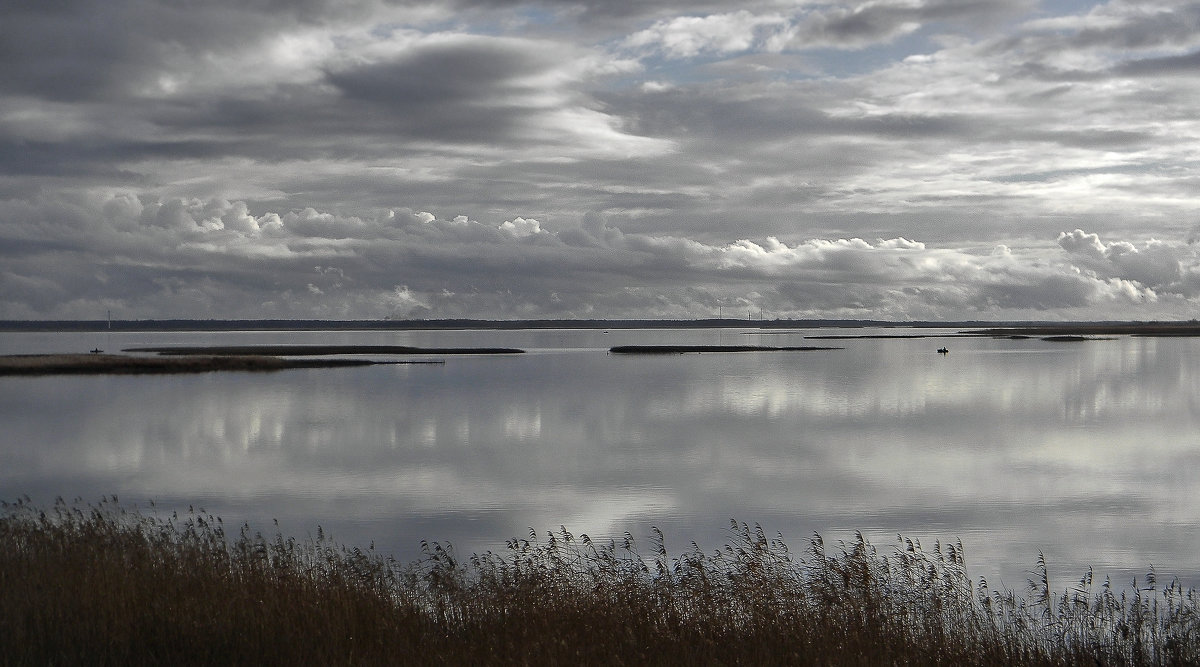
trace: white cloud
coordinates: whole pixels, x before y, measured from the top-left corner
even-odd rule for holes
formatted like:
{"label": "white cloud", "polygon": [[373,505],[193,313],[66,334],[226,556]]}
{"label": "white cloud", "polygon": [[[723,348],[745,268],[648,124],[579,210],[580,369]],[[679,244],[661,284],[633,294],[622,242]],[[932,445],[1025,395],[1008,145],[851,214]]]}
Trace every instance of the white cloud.
{"label": "white cloud", "polygon": [[1058,242],[1063,249],[1071,253],[1084,255],[1093,260],[1104,259],[1106,248],[1097,234],[1090,234],[1079,229],[1069,233],[1064,232],[1059,235]]}
{"label": "white cloud", "polygon": [[516,237],[527,237],[542,233],[542,230],[539,221],[532,219],[527,219],[518,217],[513,220],[501,223],[499,229],[508,233]]}
{"label": "white cloud", "polygon": [[728,53],[760,48],[776,34],[788,27],[788,21],[780,15],[756,15],[744,9],[736,12],[703,16],[683,16],[659,21],[652,26],[629,36],[624,42],[624,48],[660,52],[671,58],[689,58],[708,52]]}
{"label": "white cloud", "polygon": [[1172,245],[1153,239],[1146,242],[1140,249],[1129,241],[1119,241],[1106,244],[1101,241],[1099,236],[1077,229],[1068,234],[1064,232],[1058,238],[1059,245],[1077,259],[1081,266],[1095,272],[1098,276],[1108,277],[1150,288],[1171,290],[1177,289],[1185,274],[1185,261],[1193,268],[1199,263],[1197,254],[1192,246],[1184,244]]}
{"label": "white cloud", "polygon": [[391,293],[385,296],[383,300],[389,316],[396,318],[402,318],[411,317],[420,312],[428,310],[427,303],[405,285],[400,285],[395,287]]}

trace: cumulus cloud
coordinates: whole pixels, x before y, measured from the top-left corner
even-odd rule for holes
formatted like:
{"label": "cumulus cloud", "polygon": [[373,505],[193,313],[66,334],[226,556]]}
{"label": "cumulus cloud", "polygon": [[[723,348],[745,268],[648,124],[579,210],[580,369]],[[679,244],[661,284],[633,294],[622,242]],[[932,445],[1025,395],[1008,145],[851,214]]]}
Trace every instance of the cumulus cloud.
{"label": "cumulus cloud", "polygon": [[542,233],[541,225],[537,220],[518,217],[511,221],[505,221],[498,227],[502,230],[518,237],[527,237]]}
{"label": "cumulus cloud", "polygon": [[[1092,317],[1121,303],[1144,308],[1177,307],[1200,294],[1200,258],[1189,243],[1109,241],[1078,229],[1031,247],[941,245],[908,238],[815,238],[793,241],[771,236],[717,243],[671,235],[624,231],[602,220],[548,230],[536,218],[519,216],[494,224],[424,212],[381,210],[372,217],[309,209],[254,212],[246,202],[178,200],[134,202],[120,192],[82,204],[77,214],[87,219],[87,205],[107,221],[85,240],[66,237],[54,244],[25,244],[5,262],[0,317],[79,317],[91,302],[128,317],[187,317],[216,308],[226,317],[422,318],[427,317],[591,317],[618,312],[627,317],[707,316],[724,307],[762,309],[777,317],[834,317],[952,319]],[[27,209],[24,223],[33,228],[46,222]],[[129,230],[155,230],[151,246]],[[11,224],[4,247],[15,248]]]}
{"label": "cumulus cloud", "polygon": [[1126,240],[1104,244],[1099,236],[1077,229],[1069,233],[1063,232],[1058,239],[1059,245],[1076,259],[1081,266],[1101,276],[1118,279],[1158,290],[1176,290],[1185,274],[1184,261],[1195,266],[1197,255],[1189,245],[1170,245],[1154,239],[1147,241],[1141,249]]}
{"label": "cumulus cloud", "polygon": [[1098,234],[1089,234],[1079,229],[1069,233],[1065,232],[1059,234],[1058,243],[1064,250],[1070,253],[1085,256],[1092,260],[1099,260],[1105,257],[1106,249],[1105,245],[1101,243]]}
{"label": "cumulus cloud", "polygon": [[409,318],[415,315],[429,310],[428,305],[417,295],[412,292],[406,284],[395,287],[384,299],[385,305],[391,318]]}

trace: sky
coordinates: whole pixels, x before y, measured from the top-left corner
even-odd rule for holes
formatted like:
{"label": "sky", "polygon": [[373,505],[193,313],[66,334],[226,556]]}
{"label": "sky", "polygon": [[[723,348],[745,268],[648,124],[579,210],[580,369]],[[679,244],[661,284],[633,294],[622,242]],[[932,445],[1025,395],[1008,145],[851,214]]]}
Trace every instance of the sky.
{"label": "sky", "polygon": [[1200,1],[874,0],[440,0],[0,0],[0,319],[172,319],[698,318],[725,317],[962,320],[1193,319],[1200,307]]}

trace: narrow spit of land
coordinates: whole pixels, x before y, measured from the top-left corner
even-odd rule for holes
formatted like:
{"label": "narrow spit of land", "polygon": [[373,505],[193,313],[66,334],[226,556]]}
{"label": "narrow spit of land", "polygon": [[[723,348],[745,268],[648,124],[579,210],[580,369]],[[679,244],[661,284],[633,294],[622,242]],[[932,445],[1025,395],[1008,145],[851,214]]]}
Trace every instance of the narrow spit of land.
{"label": "narrow spit of land", "polygon": [[[1111,335],[1077,334],[1062,334],[1046,335],[1029,333],[1029,330],[1013,329],[1011,330],[990,330],[986,332],[966,332],[910,335],[854,335],[850,334],[803,336],[807,340],[855,340],[866,339],[889,340],[943,338],[977,338],[986,337],[1019,340],[1037,338],[1044,341],[1057,342],[1077,342],[1093,340],[1111,340],[1115,337]],[[1139,334],[1149,336],[1155,334]],[[1186,334],[1170,334],[1182,336]]]}
{"label": "narrow spit of land", "polygon": [[[0,375],[99,374],[141,374],[192,373],[222,371],[272,371],[302,368],[323,368],[391,364],[432,364],[445,362],[437,359],[395,360],[330,358],[340,355],[381,355],[386,356],[520,354],[524,350],[511,348],[422,348],[405,346],[287,345],[265,345],[261,346],[195,346],[130,348],[122,351],[136,353],[153,353],[158,356],[94,353],[13,355],[0,356]],[[289,357],[322,357],[300,359]]]}
{"label": "narrow spit of land", "polygon": [[1125,335],[1154,337],[1163,336],[1175,336],[1179,337],[1200,336],[1200,324],[1192,322],[1142,323],[1067,323],[1051,325],[999,327],[962,332],[968,335],[1005,337],[1020,336],[1051,336],[1055,337],[1078,336],[1106,336]]}
{"label": "narrow spit of land", "polygon": [[257,356],[261,355],[282,356],[379,355],[475,355],[498,354],[522,354],[524,350],[512,348],[426,348],[407,346],[381,345],[253,345],[249,346],[176,346],[127,348],[124,352],[151,353],[167,356],[211,355],[234,356]]}
{"label": "narrow spit of land", "polygon": [[610,352],[618,354],[672,354],[695,353],[748,352],[775,352],[832,350],[843,349],[836,347],[804,346],[775,347],[769,346],[737,345],[625,345],[610,348]]}
{"label": "narrow spit of land", "polygon": [[195,356],[178,358],[144,357],[110,354],[92,353],[88,354],[44,354],[0,356],[0,375],[106,374],[145,374],[196,373],[220,371],[274,371],[299,368],[362,366],[388,362],[354,359],[285,359],[269,356]]}
{"label": "narrow spit of land", "polygon": [[823,335],[813,335],[803,336],[808,340],[842,340],[865,339],[919,339],[941,337],[951,337],[965,335],[961,334],[865,334],[861,335],[851,334]]}

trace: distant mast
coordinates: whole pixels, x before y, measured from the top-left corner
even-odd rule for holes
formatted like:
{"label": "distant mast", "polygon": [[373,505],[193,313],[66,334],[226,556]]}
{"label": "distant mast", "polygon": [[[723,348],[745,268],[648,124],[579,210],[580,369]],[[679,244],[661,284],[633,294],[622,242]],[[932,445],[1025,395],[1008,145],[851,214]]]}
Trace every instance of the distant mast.
{"label": "distant mast", "polygon": [[111,329],[111,310],[107,310],[107,327],[110,331]]}

